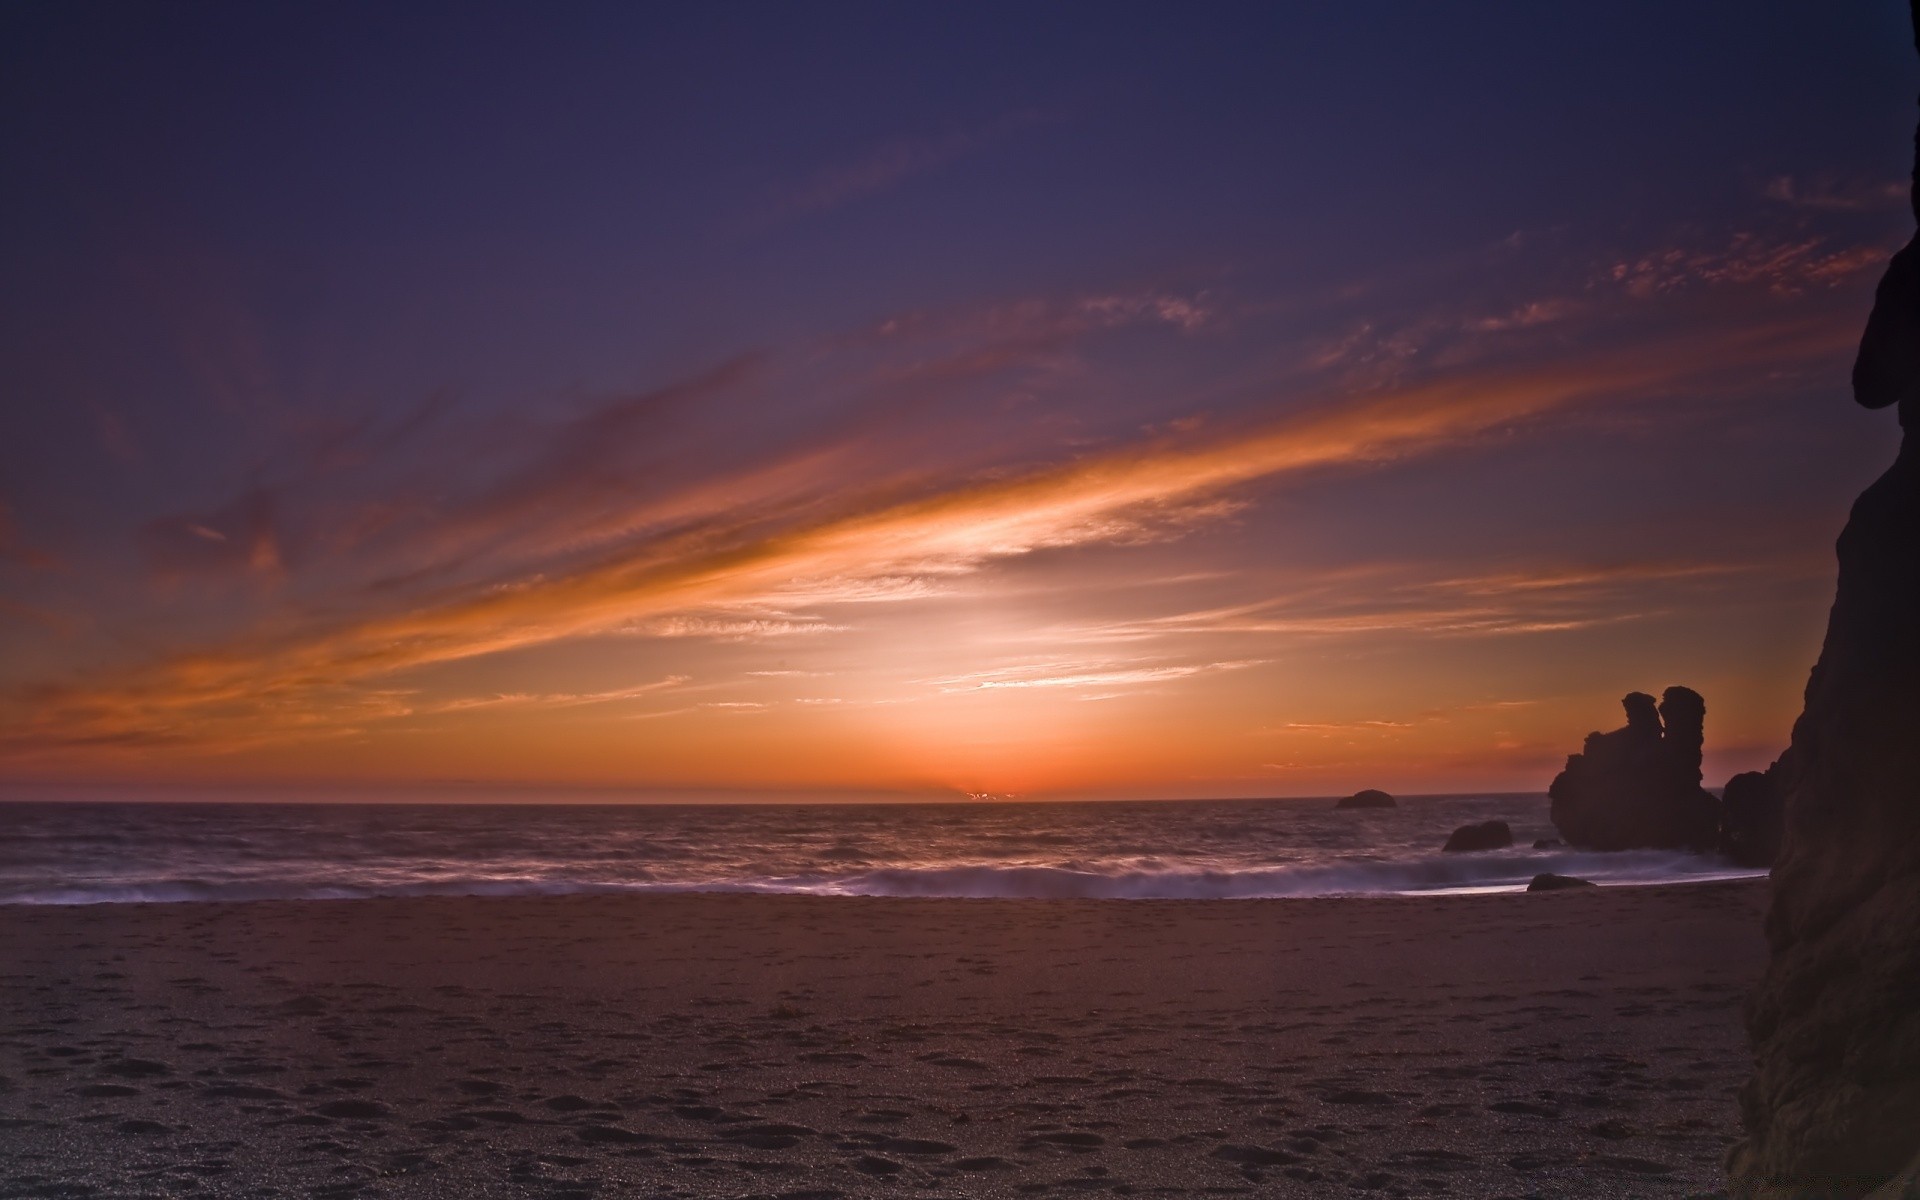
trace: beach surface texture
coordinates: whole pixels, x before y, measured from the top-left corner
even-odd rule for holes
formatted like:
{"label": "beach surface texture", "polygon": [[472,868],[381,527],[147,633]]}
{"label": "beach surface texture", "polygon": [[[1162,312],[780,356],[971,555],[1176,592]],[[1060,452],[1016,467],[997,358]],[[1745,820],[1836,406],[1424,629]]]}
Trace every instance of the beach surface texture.
{"label": "beach surface texture", "polygon": [[1718,1194],[1721,1156],[1738,1131],[1735,1092],[1750,1068],[1738,1008],[1764,960],[1765,880],[1515,894],[1227,901],[954,900],[692,894],[9,907],[0,929],[0,1195],[626,1196],[1441,1195],[1476,1197],[1680,1197]]}

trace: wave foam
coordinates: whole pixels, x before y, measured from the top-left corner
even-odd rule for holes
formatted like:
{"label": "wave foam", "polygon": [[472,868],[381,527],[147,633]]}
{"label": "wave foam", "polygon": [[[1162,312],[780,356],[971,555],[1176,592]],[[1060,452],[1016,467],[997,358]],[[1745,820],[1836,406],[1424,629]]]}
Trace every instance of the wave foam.
{"label": "wave foam", "polygon": [[1675,852],[1639,851],[1613,853],[1515,850],[1399,859],[1349,859],[1247,869],[1092,869],[1081,866],[957,864],[876,869],[853,873],[679,881],[477,877],[411,881],[159,880],[45,887],[0,894],[0,904],[59,905],[274,900],[343,900],[387,897],[560,895],[705,892],[932,898],[1089,899],[1237,899],[1490,892],[1522,889],[1536,873],[1548,871],[1617,886],[1745,878],[1765,873],[1736,868],[1723,860]]}
{"label": "wave foam", "polygon": [[1513,852],[1380,861],[1353,860],[1260,869],[1127,871],[1110,873],[1037,866],[1009,867],[969,866],[881,870],[795,890],[874,896],[985,898],[1184,899],[1234,899],[1493,891],[1523,889],[1534,875],[1545,871],[1581,877],[1603,884],[1646,884],[1740,878],[1758,874],[1712,858],[1666,852],[1568,853]]}

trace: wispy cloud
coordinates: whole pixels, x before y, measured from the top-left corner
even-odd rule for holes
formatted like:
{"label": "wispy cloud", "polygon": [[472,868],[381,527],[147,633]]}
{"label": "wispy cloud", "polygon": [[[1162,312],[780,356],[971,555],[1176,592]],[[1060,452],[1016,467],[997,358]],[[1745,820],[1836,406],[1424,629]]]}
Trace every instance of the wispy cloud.
{"label": "wispy cloud", "polygon": [[1797,178],[1791,175],[1780,175],[1769,180],[1762,191],[1768,199],[1796,208],[1838,212],[1855,212],[1899,208],[1909,201],[1910,184],[1904,180],[1840,180],[1830,177]]}
{"label": "wispy cloud", "polygon": [[1506,312],[1468,320],[1467,327],[1476,332],[1493,333],[1530,329],[1564,320],[1579,310],[1577,302],[1568,298],[1550,298],[1526,302]]}
{"label": "wispy cloud", "polygon": [[264,489],[254,488],[216,512],[177,515],[150,522],[141,530],[139,539],[153,573],[163,580],[173,581],[192,576],[221,577],[250,576],[273,580],[285,574],[286,548],[276,513],[275,496]]}
{"label": "wispy cloud", "polygon": [[929,684],[942,692],[953,693],[1007,689],[1058,688],[1063,689],[1130,688],[1182,680],[1205,674],[1243,669],[1261,664],[1265,660],[1238,660],[1187,664],[1129,665],[1105,663],[1054,663],[1016,666],[931,680]]}
{"label": "wispy cloud", "polygon": [[1613,263],[1605,272],[1603,280],[1640,299],[1690,288],[1730,286],[1757,287],[1783,297],[1835,286],[1856,275],[1883,265],[1895,247],[1889,246],[1835,244],[1822,236],[1806,236],[1785,239],[1738,231],[1722,246],[1711,248],[1672,247]]}
{"label": "wispy cloud", "polygon": [[849,627],[810,617],[733,619],[724,617],[693,615],[674,615],[635,623],[620,631],[643,636],[671,638],[704,638],[722,641],[742,642],[846,632]]}
{"label": "wispy cloud", "polygon": [[914,177],[933,174],[960,160],[979,153],[1024,128],[1058,118],[1041,111],[1021,111],[979,126],[951,129],[935,133],[906,134],[886,139],[859,155],[821,169],[774,203],[771,215],[774,219],[832,210],[898,187]]}
{"label": "wispy cloud", "polygon": [[[130,744],[210,737],[283,712],[325,712],[310,699],[409,669],[573,638],[648,629],[694,637],[730,631],[702,616],[753,605],[769,606],[798,580],[832,581],[842,595],[898,587],[898,580],[952,577],[996,560],[1057,548],[1123,541],[1181,512],[1245,485],[1334,469],[1359,469],[1440,452],[1580,405],[1682,386],[1710,387],[1721,371],[1835,351],[1836,328],[1803,324],[1762,327],[1584,356],[1550,368],[1463,372],[1360,397],[1327,396],[1263,424],[1198,436],[1174,433],[1002,478],[956,481],[926,494],[863,508],[809,511],[782,522],[777,512],[748,510],[692,530],[643,537],[569,569],[513,577],[437,602],[209,648],[87,683],[38,689],[29,696],[29,712],[0,745],[13,754],[100,740]],[[1237,614],[1244,624],[1300,630],[1402,627],[1413,621],[1459,629],[1557,627],[1555,620],[1482,612],[1490,606],[1463,603],[1424,614]],[[739,635],[776,633],[748,618]],[[804,614],[791,619],[810,628],[823,624]],[[1568,616],[1568,626],[1598,617]]]}
{"label": "wispy cloud", "polygon": [[395,716],[429,715],[492,708],[566,708],[623,702],[651,695],[661,691],[680,687],[690,681],[691,676],[673,675],[654,682],[626,688],[584,693],[499,693],[483,696],[463,697],[426,704],[416,707],[404,704],[396,706]]}
{"label": "wispy cloud", "polygon": [[1770,562],[1684,563],[1637,562],[1608,565],[1545,565],[1473,576],[1434,575],[1431,565],[1385,565],[1328,573],[1303,589],[1257,601],[1130,620],[1049,627],[1033,631],[1035,639],[1059,644],[1098,645],[1172,644],[1204,637],[1347,637],[1393,635],[1445,638],[1504,637],[1571,631],[1644,620],[1701,598],[1703,592],[1750,588],[1755,577],[1781,575],[1790,565]]}
{"label": "wispy cloud", "polygon": [[1031,296],[953,311],[911,310],[892,314],[852,334],[832,340],[831,349],[883,349],[901,355],[879,368],[879,377],[889,383],[923,385],[930,381],[976,378],[1018,367],[1046,367],[1077,342],[1103,334],[1159,328],[1189,335],[1203,329],[1220,317],[1218,306],[1205,291],[1182,293],[1161,287],[1084,293],[1062,297]]}

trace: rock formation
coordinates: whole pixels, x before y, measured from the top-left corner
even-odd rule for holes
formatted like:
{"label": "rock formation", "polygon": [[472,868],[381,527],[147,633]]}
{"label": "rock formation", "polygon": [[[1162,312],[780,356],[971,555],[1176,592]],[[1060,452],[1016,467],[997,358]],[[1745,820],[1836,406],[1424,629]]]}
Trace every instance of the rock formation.
{"label": "rock formation", "polygon": [[[1743,1200],[1904,1195],[1920,1170],[1920,460],[1910,433],[1920,421],[1920,237],[1898,253],[1881,282],[1853,373],[1855,397],[1868,408],[1897,404],[1907,437],[1890,469],[1858,498],[1838,542],[1838,586],[1824,644],[1788,749],[1773,771],[1787,818],[1766,926],[1772,960],[1746,1011],[1757,1066],[1740,1099],[1747,1138],[1729,1153],[1730,1192]],[[1920,171],[1916,169],[1914,211],[1920,219]],[[1916,45],[1920,47],[1920,3],[1915,4]]]}
{"label": "rock formation", "polygon": [[1532,892],[1572,889],[1597,886],[1589,880],[1551,873],[1541,873],[1533,877],[1526,890]]}
{"label": "rock formation", "polygon": [[1549,789],[1552,821],[1570,846],[1588,849],[1680,848],[1705,851],[1717,844],[1720,824],[1720,803],[1700,786],[1705,704],[1699,694],[1685,687],[1670,687],[1658,703],[1649,694],[1634,692],[1624,698],[1627,726],[1611,732],[1589,734],[1582,752],[1572,755]]}
{"label": "rock formation", "polygon": [[1784,807],[1775,768],[1765,772],[1747,772],[1734,776],[1723,788],[1720,840],[1720,851],[1740,866],[1754,868],[1771,866],[1778,856],[1784,821]]}
{"label": "rock formation", "polygon": [[1513,844],[1511,829],[1507,822],[1499,820],[1490,820],[1481,823],[1459,827],[1450,836],[1442,848],[1444,852],[1468,852],[1506,848]]}
{"label": "rock formation", "polygon": [[1364,789],[1337,802],[1336,809],[1389,808],[1397,807],[1394,797],[1386,792],[1375,789]]}

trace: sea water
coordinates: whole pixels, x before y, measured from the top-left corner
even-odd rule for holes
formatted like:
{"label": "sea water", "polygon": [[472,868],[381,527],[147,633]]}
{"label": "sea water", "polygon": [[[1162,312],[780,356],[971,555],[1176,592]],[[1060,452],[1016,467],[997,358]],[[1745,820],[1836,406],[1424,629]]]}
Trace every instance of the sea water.
{"label": "sea water", "polygon": [[[1493,891],[1521,888],[1540,871],[1570,874],[1604,884],[1678,882],[1752,875],[1714,857],[1663,851],[1600,853],[1531,846],[1554,835],[1544,795],[1405,797],[1395,809],[1336,810],[1331,800],[735,805],[136,803],[19,802],[0,804],[0,904],[30,904],[696,891],[911,897],[1243,898]],[[1512,849],[1464,854],[1439,851],[1451,829],[1492,818],[1510,822],[1517,842]]]}

